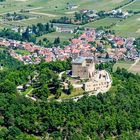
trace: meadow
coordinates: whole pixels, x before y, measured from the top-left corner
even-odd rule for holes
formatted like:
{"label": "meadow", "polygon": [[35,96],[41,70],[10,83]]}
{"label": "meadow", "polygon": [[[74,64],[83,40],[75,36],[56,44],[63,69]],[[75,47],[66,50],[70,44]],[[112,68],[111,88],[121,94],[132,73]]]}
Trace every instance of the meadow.
{"label": "meadow", "polygon": [[50,33],[37,38],[37,40],[43,40],[41,39],[46,38],[50,40],[50,42],[53,42],[55,38],[59,37],[62,42],[70,39],[73,38],[74,34],[69,33],[65,33],[53,32],[54,33]]}

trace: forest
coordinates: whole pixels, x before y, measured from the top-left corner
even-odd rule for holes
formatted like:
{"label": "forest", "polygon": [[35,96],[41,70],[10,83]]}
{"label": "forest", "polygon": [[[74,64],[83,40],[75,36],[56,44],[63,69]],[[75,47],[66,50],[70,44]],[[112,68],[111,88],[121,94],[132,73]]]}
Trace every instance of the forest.
{"label": "forest", "polygon": [[[90,97],[86,96],[75,102],[71,100],[62,102],[53,101],[49,102],[47,100],[44,100],[45,96],[40,100],[34,101],[27,98],[23,95],[18,94],[16,90],[16,86],[27,81],[29,75],[31,76],[34,71],[41,71],[39,74],[40,83],[38,92],[41,93],[41,87],[47,88],[49,82],[54,81],[58,72],[71,68],[69,59],[67,62],[63,61],[59,61],[47,63],[43,62],[37,65],[27,65],[25,66],[17,63],[18,67],[10,68],[10,67],[0,72],[0,139],[3,140],[61,140],[65,139],[70,140],[89,140],[87,139],[96,140],[134,140],[140,138],[140,76],[137,74],[135,75],[131,73],[124,69],[119,69],[119,67],[115,73],[112,70],[114,63],[109,63],[98,65],[97,68],[102,69],[107,69],[111,74],[113,81],[112,87],[109,92],[95,96]],[[50,78],[53,77],[54,79]]]}

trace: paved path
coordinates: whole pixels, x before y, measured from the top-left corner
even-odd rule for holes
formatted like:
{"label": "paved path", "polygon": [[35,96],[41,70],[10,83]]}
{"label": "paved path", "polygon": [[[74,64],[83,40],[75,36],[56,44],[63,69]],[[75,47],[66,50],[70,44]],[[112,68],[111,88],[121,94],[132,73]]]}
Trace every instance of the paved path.
{"label": "paved path", "polygon": [[32,97],[29,96],[29,95],[33,90],[33,88],[24,96],[31,99],[35,101],[36,101],[36,98]]}
{"label": "paved path", "polygon": [[62,75],[66,72],[64,71],[60,73],[59,76],[59,80],[63,79],[62,78]]}

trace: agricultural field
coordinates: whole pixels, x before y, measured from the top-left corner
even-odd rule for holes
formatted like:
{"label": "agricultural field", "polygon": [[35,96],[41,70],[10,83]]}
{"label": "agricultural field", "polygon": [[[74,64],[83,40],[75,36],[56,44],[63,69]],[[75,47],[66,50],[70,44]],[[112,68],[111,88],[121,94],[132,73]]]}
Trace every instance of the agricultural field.
{"label": "agricultural field", "polygon": [[94,9],[99,11],[100,10],[110,10],[116,7],[125,3],[129,2],[131,0],[85,0],[87,1],[83,0],[59,0],[59,4],[57,1],[58,0],[52,0],[44,1],[46,0],[41,0],[41,1],[37,3],[37,1],[33,6],[37,5],[39,7],[43,5],[41,4],[44,4],[44,8],[36,10],[38,11],[47,13],[50,12],[48,13],[63,14],[71,11],[66,8],[67,7],[67,3],[77,4],[75,5],[79,6],[77,8],[72,10],[71,12],[77,11],[83,9]]}
{"label": "agricultural field", "polygon": [[140,14],[136,14],[138,15],[133,15],[133,16],[129,18],[117,23],[118,24],[114,26],[110,29],[115,30],[116,33],[121,36],[128,37],[140,37]]}
{"label": "agricultural field", "polygon": [[133,61],[119,61],[114,65],[113,69],[114,73],[117,69],[117,67],[122,68],[124,68],[133,73],[136,74],[136,73],[140,74],[140,61],[137,62],[137,63]]}
{"label": "agricultural field", "polygon": [[140,11],[140,1],[138,0],[137,0],[131,4],[124,7],[123,10],[131,10],[135,12],[138,11]]}
{"label": "agricultural field", "polygon": [[97,20],[93,22],[86,24],[85,27],[97,28],[102,26],[103,27],[109,26],[115,23],[121,22],[119,21],[122,19],[118,18],[106,18],[98,20]]}
{"label": "agricultural field", "polygon": [[[0,5],[0,15],[2,16],[3,14],[16,12],[20,12],[21,10],[25,11],[29,11],[28,15],[29,14],[32,16],[37,16],[37,19],[33,19],[17,22],[16,21],[16,25],[29,25],[32,23],[36,23],[39,21],[43,23],[55,18],[66,15],[67,16],[72,16],[76,10],[77,11],[78,11],[82,9],[95,9],[99,11],[100,10],[110,10],[122,4],[126,3],[131,0],[85,0],[87,1],[83,0],[59,0],[59,2],[56,0],[8,0],[5,2],[1,2]],[[69,10],[67,8],[67,3],[70,3],[75,4],[78,6],[77,9]],[[9,22],[8,25],[10,24]]]}
{"label": "agricultural field", "polygon": [[136,73],[140,74],[140,60],[137,64],[136,62],[136,66],[135,64],[130,70],[132,73],[136,74]]}
{"label": "agricultural field", "polygon": [[28,26],[39,23],[46,23],[50,21],[51,19],[51,18],[43,16],[39,16],[37,17],[26,19],[19,21],[10,21],[6,23],[8,24],[12,24],[13,26],[17,25],[15,26],[20,26],[18,25],[23,26]]}
{"label": "agricultural field", "polygon": [[134,62],[135,61],[119,61],[114,65],[113,69],[114,73],[117,69],[117,67],[122,68],[124,68],[128,70]]}
{"label": "agricultural field", "polygon": [[[58,0],[6,0],[6,2],[1,2],[0,5],[0,29],[6,27],[25,26],[29,26],[33,24],[42,23],[46,23],[55,18],[56,19],[62,17],[62,16],[73,17],[75,12],[80,10],[83,9],[91,9],[99,11],[102,10],[108,11],[113,9],[121,5],[123,5],[129,2],[131,0],[78,0],[59,0],[59,3]],[[116,23],[111,29],[116,31],[117,34],[121,36],[127,37],[131,36],[135,37],[139,37],[140,35],[140,26],[139,22],[140,14],[131,17],[123,21],[122,21],[118,18],[106,18],[89,23],[83,26],[86,27],[91,27],[96,28],[101,26],[106,27]],[[16,12],[22,14],[29,15],[30,17],[29,19],[25,19],[18,21],[2,21],[2,16],[5,14],[9,13],[13,13]],[[138,11],[140,8],[140,1],[136,0],[136,1],[125,6],[121,9],[127,10]],[[69,3],[78,5],[77,6],[77,8],[71,10],[67,9],[68,2]],[[53,33],[46,36],[52,40],[56,37],[58,33]],[[70,37],[74,35],[67,34],[64,37],[62,33],[59,37],[63,39],[72,38]],[[73,26],[75,25],[70,25]]]}

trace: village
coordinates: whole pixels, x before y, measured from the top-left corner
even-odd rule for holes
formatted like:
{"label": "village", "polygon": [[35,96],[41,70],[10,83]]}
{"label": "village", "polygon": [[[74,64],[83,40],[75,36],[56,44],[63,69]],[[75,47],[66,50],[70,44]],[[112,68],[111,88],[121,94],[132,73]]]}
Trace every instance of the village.
{"label": "village", "polygon": [[[99,70],[95,68],[96,63],[97,64],[108,62],[115,62],[121,60],[128,61],[126,60],[133,61],[137,61],[139,58],[139,52],[134,44],[135,38],[126,38],[120,37],[108,31],[108,32],[102,30],[98,30],[91,28],[85,28],[79,36],[79,37],[71,39],[70,44],[65,46],[64,48],[58,47],[47,48],[32,43],[6,39],[0,37],[0,46],[4,46],[8,48],[9,54],[20,61],[24,62],[24,64],[39,64],[42,60],[48,62],[59,60],[65,60],[71,57],[72,61],[72,69],[67,72],[66,73],[68,77],[67,81],[63,81],[60,76],[61,85],[63,89],[68,89],[70,83],[74,90],[78,90],[83,91],[89,96],[96,95],[99,93],[104,93],[108,91],[111,87],[112,83],[112,79],[109,72],[105,70]],[[84,94],[79,95],[69,98],[76,101],[84,96]],[[26,51],[28,52],[25,56],[17,51],[18,50]],[[20,93],[23,89],[23,85],[16,87]],[[36,100],[35,98],[27,94],[26,96],[31,99]],[[60,98],[58,101],[62,101]]]}
{"label": "village", "polygon": [[[74,38],[70,40],[70,44],[65,46],[66,47],[62,48],[59,46],[55,46],[51,48],[47,48],[28,42],[23,42],[4,38],[0,38],[0,46],[2,46],[7,47],[9,52],[11,56],[25,63],[26,64],[36,64],[40,63],[42,59],[48,62],[59,60],[65,60],[69,58],[73,58],[71,59],[74,60],[78,57],[95,57],[96,61],[96,63],[112,61],[125,60],[130,60],[135,61],[139,56],[139,52],[136,48],[134,44],[135,38],[127,38],[121,37],[109,32],[106,32],[102,30],[98,30],[91,28],[86,28],[79,36],[78,38]],[[28,52],[29,53],[22,54],[17,52],[16,50],[24,50]]]}

